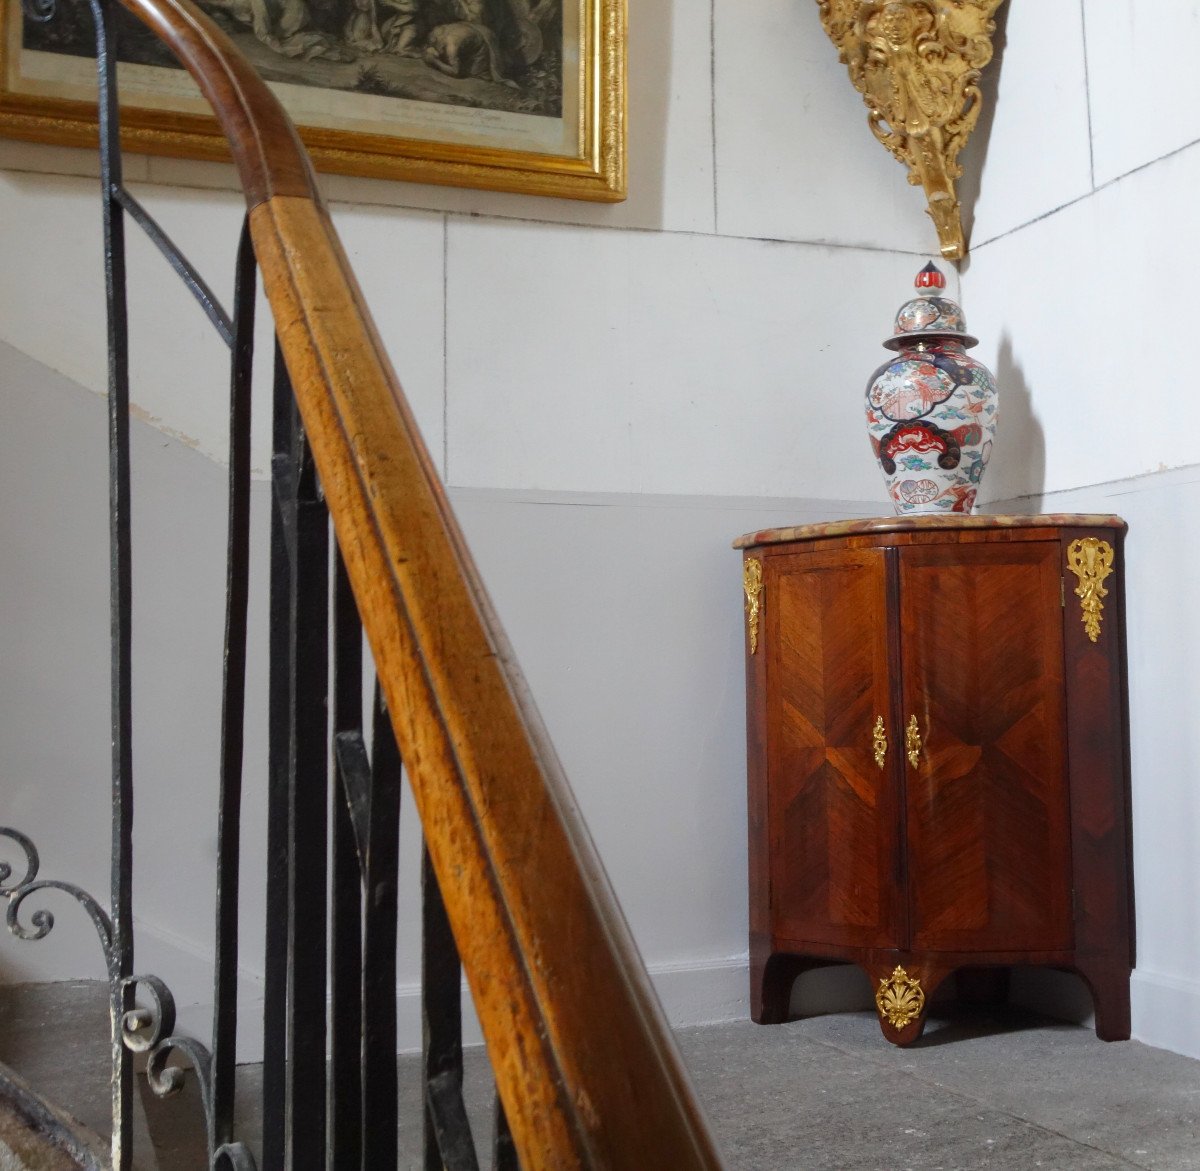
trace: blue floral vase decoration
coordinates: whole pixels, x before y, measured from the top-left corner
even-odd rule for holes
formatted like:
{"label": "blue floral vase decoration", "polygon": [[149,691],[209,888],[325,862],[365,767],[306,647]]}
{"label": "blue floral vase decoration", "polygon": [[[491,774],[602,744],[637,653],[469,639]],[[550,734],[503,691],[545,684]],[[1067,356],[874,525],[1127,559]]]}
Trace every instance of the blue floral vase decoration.
{"label": "blue floral vase decoration", "polygon": [[967,333],[963,310],[944,295],[945,276],[934,264],[927,264],[914,281],[919,294],[900,308],[895,320],[894,335],[882,344],[898,353],[874,373],[866,391],[867,428],[897,514],[972,513],[983,472],[992,454],[996,425],[997,389],[993,373],[965,351],[978,341]]}

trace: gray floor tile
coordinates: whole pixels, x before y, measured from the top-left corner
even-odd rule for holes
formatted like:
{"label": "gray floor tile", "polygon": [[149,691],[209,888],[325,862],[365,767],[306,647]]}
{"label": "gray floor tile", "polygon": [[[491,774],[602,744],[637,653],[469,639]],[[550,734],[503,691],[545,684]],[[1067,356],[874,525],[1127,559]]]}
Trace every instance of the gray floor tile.
{"label": "gray floor tile", "polygon": [[679,1040],[730,1167],[738,1171],[868,1169],[969,1169],[991,1167],[1105,1168],[1129,1166],[1123,1160],[1079,1144],[1002,1110],[991,1109],[948,1087],[935,1085],[805,1035],[803,1024],[761,1029],[747,1023],[684,1031]]}
{"label": "gray floor tile", "polygon": [[1200,1171],[1200,1062],[1135,1042],[1100,1042],[1091,1030],[1044,1020],[1016,1010],[945,1016],[933,1022],[919,1046],[903,1050],[882,1043],[872,1014],[845,1014],[789,1024],[785,1028],[932,1084],[948,1087],[1079,1142],[1100,1148],[1141,1167]]}

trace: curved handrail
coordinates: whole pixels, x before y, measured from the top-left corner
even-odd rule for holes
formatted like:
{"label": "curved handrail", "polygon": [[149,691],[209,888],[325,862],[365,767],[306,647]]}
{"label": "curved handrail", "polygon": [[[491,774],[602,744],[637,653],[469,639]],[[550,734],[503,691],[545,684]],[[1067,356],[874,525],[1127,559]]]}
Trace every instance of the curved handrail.
{"label": "curved handrail", "polygon": [[720,1160],[623,917],[517,667],[316,187],[305,151],[278,100],[221,31],[188,0],[120,0],[171,48],[207,97],[230,144],[249,208],[251,233],[283,353],[397,736],[513,1136],[526,1171],[580,1167],[675,1171],[720,1167]]}

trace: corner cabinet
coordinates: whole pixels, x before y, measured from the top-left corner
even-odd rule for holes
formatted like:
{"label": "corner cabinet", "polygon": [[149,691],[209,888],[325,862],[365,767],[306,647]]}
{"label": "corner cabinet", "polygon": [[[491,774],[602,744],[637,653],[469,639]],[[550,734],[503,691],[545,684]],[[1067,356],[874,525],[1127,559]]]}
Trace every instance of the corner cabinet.
{"label": "corner cabinet", "polygon": [[934,517],[834,523],[743,536],[748,691],[751,1014],[760,1024],[786,1020],[792,983],[806,969],[844,961],[859,964],[871,977],[884,1036],[898,1044],[912,1043],[923,1030],[928,999],[949,973],[960,972],[960,993],[999,988],[1013,965],[1043,965],[1078,972],[1093,992],[1097,1035],[1107,1040],[1128,1039],[1133,937],[1123,593],[1123,521],[1113,516]]}

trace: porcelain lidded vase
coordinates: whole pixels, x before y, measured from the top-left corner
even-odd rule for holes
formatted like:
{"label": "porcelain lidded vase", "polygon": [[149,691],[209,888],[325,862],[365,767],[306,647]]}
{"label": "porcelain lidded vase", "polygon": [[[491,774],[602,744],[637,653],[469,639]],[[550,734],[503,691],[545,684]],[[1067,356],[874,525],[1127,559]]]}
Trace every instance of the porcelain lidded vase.
{"label": "porcelain lidded vase", "polygon": [[980,481],[992,453],[996,427],[997,389],[993,373],[966,352],[978,340],[968,334],[962,309],[944,295],[945,277],[935,265],[929,263],[916,277],[917,296],[899,308],[892,337],[882,344],[897,354],[874,373],[866,391],[868,433],[897,514],[970,513],[973,509]]}

